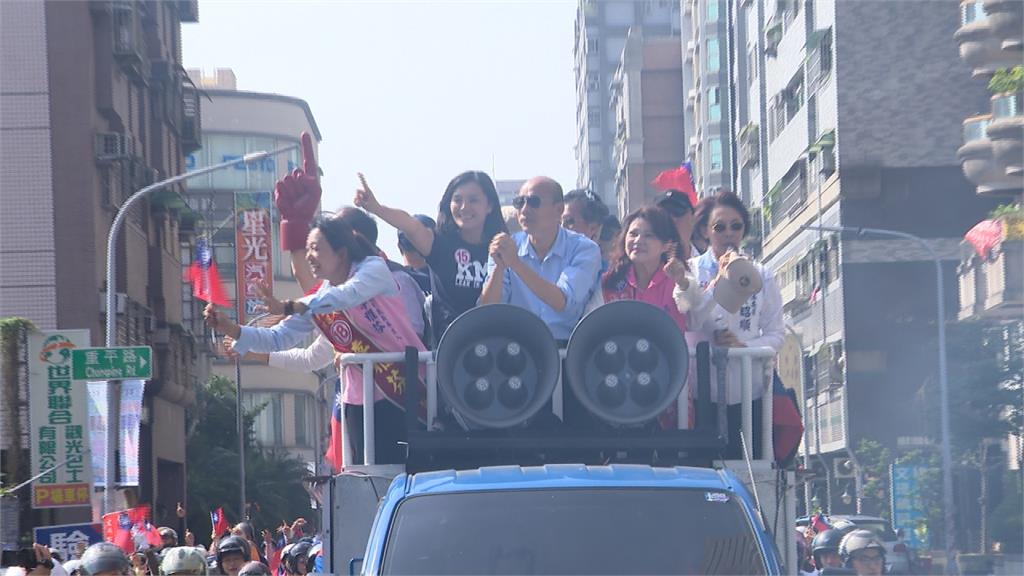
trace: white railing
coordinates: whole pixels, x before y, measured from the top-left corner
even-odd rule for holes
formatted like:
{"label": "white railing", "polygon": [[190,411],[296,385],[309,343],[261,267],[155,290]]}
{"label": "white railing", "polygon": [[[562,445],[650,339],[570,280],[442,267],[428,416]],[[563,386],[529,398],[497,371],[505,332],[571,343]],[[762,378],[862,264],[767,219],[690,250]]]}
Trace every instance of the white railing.
{"label": "white railing", "polygon": [[[772,366],[770,361],[777,353],[769,347],[726,349],[729,365],[738,364],[740,369],[743,436],[751,452],[750,441],[753,437],[753,417],[754,365],[756,361],[762,375],[762,407],[761,460],[772,460],[774,451],[772,432]],[[345,365],[360,364],[362,368],[362,382],[364,403],[363,420],[363,465],[375,465],[374,410],[375,383],[373,377],[375,363],[405,363],[405,352],[384,352],[380,353],[348,353],[340,355],[340,364]],[[426,430],[434,430],[438,406],[436,360],[433,351],[422,351],[418,353],[418,362],[426,364]],[[688,397],[685,386],[677,400],[677,424],[680,429],[688,427],[689,415]],[[351,452],[348,448],[347,440],[342,442],[342,460],[344,468],[353,465]],[[554,392],[553,411],[560,413],[561,376]],[[342,408],[340,425],[342,430],[346,431],[345,412]],[[696,386],[695,378],[689,378],[686,386]],[[691,361],[694,362],[695,350],[690,349]],[[716,367],[712,361],[712,374],[716,374]],[[560,351],[560,357],[564,359],[565,349]],[[711,386],[717,386],[714,377]],[[723,372],[728,375],[728,365]],[[720,389],[726,389],[726,383]]]}

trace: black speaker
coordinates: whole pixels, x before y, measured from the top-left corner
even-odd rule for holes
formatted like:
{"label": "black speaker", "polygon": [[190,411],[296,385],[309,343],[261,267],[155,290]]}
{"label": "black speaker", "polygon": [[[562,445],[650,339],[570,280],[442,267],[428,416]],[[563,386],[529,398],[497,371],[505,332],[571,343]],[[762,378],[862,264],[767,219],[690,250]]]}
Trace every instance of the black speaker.
{"label": "black speaker", "polygon": [[605,304],[584,317],[571,334],[566,353],[566,381],[582,405],[594,415],[613,425],[638,425],[652,420],[676,400],[686,381],[688,371],[689,355],[685,338],[676,323],[662,310],[644,302],[625,300]]}
{"label": "black speaker", "polygon": [[451,323],[442,336],[436,352],[437,380],[442,399],[469,423],[484,428],[506,428],[524,423],[541,409],[551,397],[558,380],[560,365],[558,346],[546,324],[538,317],[519,307],[505,304],[493,304],[474,308],[462,314]]}

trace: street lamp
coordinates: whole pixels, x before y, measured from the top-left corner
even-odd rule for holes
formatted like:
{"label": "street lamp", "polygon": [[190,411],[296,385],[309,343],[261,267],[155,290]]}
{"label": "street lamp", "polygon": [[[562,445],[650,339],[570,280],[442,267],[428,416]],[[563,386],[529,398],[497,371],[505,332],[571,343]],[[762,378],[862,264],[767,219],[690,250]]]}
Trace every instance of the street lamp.
{"label": "street lamp", "polygon": [[[247,164],[297,149],[300,145],[296,144],[269,151],[260,151],[247,154],[239,158],[192,171],[154,183],[135,192],[122,205],[115,216],[110,228],[107,241],[106,265],[106,303],[105,346],[109,348],[116,345],[116,306],[115,302],[116,248],[117,237],[131,208],[150,193],[160,190],[170,185],[209,173],[241,164]],[[115,481],[114,456],[118,441],[118,429],[113,423],[115,415],[119,413],[119,400],[118,396],[119,382],[115,380],[108,380],[107,389],[107,398],[108,418],[106,430],[106,463],[103,505],[103,514],[110,512],[110,497]]]}
{"label": "street lamp", "polygon": [[920,245],[934,262],[936,274],[938,340],[938,359],[940,406],[940,433],[945,534],[945,548],[947,573],[955,573],[955,559],[953,555],[955,533],[953,506],[953,491],[950,434],[950,424],[948,390],[943,276],[941,261],[932,247],[919,236],[895,230],[856,227],[804,225],[802,229],[839,233],[850,233],[860,236],[879,236],[905,239],[913,241]]}

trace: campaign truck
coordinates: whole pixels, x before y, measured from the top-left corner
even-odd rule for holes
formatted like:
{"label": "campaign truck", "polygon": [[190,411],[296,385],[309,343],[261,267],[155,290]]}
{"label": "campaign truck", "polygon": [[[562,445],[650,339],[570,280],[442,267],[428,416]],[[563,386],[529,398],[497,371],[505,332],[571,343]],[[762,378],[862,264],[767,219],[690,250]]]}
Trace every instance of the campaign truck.
{"label": "campaign truck", "polygon": [[[796,570],[795,511],[792,473],[777,469],[772,459],[772,402],[761,402],[763,430],[752,430],[755,385],[770,395],[772,350],[756,348],[712,349],[704,342],[691,352],[675,324],[656,307],[628,300],[602,306],[581,320],[567,343],[557,343],[541,320],[505,304],[484,306],[468,311],[451,324],[434,352],[344,354],[341,363],[362,365],[363,377],[364,397],[373,397],[373,375],[380,364],[402,365],[407,383],[399,400],[406,409],[407,453],[403,464],[376,464],[372,417],[364,418],[363,463],[354,463],[346,452],[342,472],[326,482],[323,516],[325,573],[377,574],[432,573],[457,574],[781,574]],[[725,380],[732,362],[742,380],[741,459],[724,459],[729,433],[725,406],[711,400],[725,397]]]}

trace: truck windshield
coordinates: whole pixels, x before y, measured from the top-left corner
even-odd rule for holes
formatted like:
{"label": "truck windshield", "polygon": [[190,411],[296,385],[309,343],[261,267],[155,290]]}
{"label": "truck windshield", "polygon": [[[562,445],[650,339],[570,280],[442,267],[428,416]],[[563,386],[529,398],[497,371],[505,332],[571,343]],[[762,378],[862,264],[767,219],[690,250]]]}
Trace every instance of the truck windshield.
{"label": "truck windshield", "polygon": [[727,492],[689,489],[578,489],[565,489],[447,493],[410,497],[398,507],[388,538],[382,569],[385,574],[765,574],[765,566],[753,529],[736,497]]}

